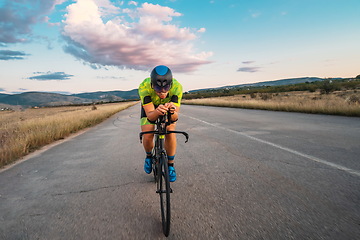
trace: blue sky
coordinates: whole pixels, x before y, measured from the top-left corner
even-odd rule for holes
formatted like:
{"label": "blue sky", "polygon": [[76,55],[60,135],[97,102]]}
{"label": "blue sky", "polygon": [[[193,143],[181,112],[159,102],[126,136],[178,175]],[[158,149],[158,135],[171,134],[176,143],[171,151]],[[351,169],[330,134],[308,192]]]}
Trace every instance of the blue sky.
{"label": "blue sky", "polygon": [[40,91],[70,93],[119,90],[130,90],[138,87],[142,80],[148,76],[153,67],[160,64],[167,65],[172,69],[174,77],[182,83],[185,91],[196,89],[299,77],[354,77],[360,74],[360,0],[166,0],[158,1],[80,0],[75,1],[57,0],[20,0],[16,1],[0,0],[0,93],[17,93],[31,91]]}

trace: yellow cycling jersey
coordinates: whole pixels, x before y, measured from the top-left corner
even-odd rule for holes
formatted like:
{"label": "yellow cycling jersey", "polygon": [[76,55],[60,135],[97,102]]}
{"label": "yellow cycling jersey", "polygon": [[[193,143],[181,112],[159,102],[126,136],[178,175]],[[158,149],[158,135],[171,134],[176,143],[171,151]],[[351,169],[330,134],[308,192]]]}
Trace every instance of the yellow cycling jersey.
{"label": "yellow cycling jersey", "polygon": [[182,86],[177,80],[173,78],[172,84],[168,94],[166,98],[161,100],[160,96],[159,98],[153,88],[151,86],[151,78],[146,78],[140,85],[138,90],[142,105],[146,105],[147,104],[152,103],[156,106],[170,102],[173,102],[176,106],[180,106],[180,104],[182,97]]}
{"label": "yellow cycling jersey", "polygon": [[[166,104],[164,103],[172,102],[178,107],[180,106],[183,92],[182,90],[182,86],[177,80],[173,78],[172,84],[168,94],[166,98],[162,99],[159,97],[151,86],[151,78],[146,78],[139,86],[138,90],[141,101],[141,105],[143,106],[152,103],[154,104],[155,108],[161,104]],[[153,124],[155,123],[149,121],[143,108],[142,106],[141,108],[141,119],[140,124],[143,125],[149,124]]]}

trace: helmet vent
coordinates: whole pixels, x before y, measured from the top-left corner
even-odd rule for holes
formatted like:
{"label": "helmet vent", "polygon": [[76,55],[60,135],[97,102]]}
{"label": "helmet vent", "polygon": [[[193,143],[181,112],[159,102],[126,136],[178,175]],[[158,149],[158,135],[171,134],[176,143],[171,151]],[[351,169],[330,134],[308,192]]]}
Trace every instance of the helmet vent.
{"label": "helmet vent", "polygon": [[162,76],[166,74],[168,71],[168,67],[161,65],[159,66],[158,66],[155,68],[157,73]]}

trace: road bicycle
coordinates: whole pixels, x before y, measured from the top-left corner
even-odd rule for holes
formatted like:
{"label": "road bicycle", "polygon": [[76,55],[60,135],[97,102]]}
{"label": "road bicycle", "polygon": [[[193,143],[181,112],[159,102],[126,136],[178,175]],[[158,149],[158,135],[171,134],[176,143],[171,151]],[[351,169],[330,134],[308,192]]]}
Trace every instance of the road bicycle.
{"label": "road bicycle", "polygon": [[170,204],[170,193],[172,193],[172,190],[170,186],[169,175],[168,163],[168,159],[164,145],[165,141],[165,135],[172,133],[179,134],[183,134],[186,138],[185,143],[188,142],[189,136],[186,132],[180,131],[168,131],[167,128],[171,123],[171,116],[168,111],[164,116],[161,116],[155,121],[156,127],[154,131],[140,132],[140,142],[142,142],[142,136],[145,134],[155,134],[154,145],[152,161],[152,165],[154,176],[155,182],[157,186],[156,194],[157,192],[160,196],[160,203],[162,224],[163,234],[167,237],[170,231],[170,221],[171,217]]}

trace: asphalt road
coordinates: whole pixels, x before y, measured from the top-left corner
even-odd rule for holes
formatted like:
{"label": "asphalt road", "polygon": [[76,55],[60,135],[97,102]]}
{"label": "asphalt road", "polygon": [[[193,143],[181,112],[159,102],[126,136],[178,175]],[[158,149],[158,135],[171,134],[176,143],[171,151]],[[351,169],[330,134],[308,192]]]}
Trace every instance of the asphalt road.
{"label": "asphalt road", "polygon": [[[178,136],[178,149],[175,165],[179,179],[172,185],[172,223],[169,239],[360,239],[360,118],[223,108],[192,106],[183,105],[177,129],[187,131],[191,138],[185,145],[183,136]],[[101,124],[46,150],[31,155],[24,161],[0,173],[0,239],[164,239],[161,229],[159,202],[152,176],[143,172],[144,152],[138,139],[139,127],[139,104],[119,113]]]}

